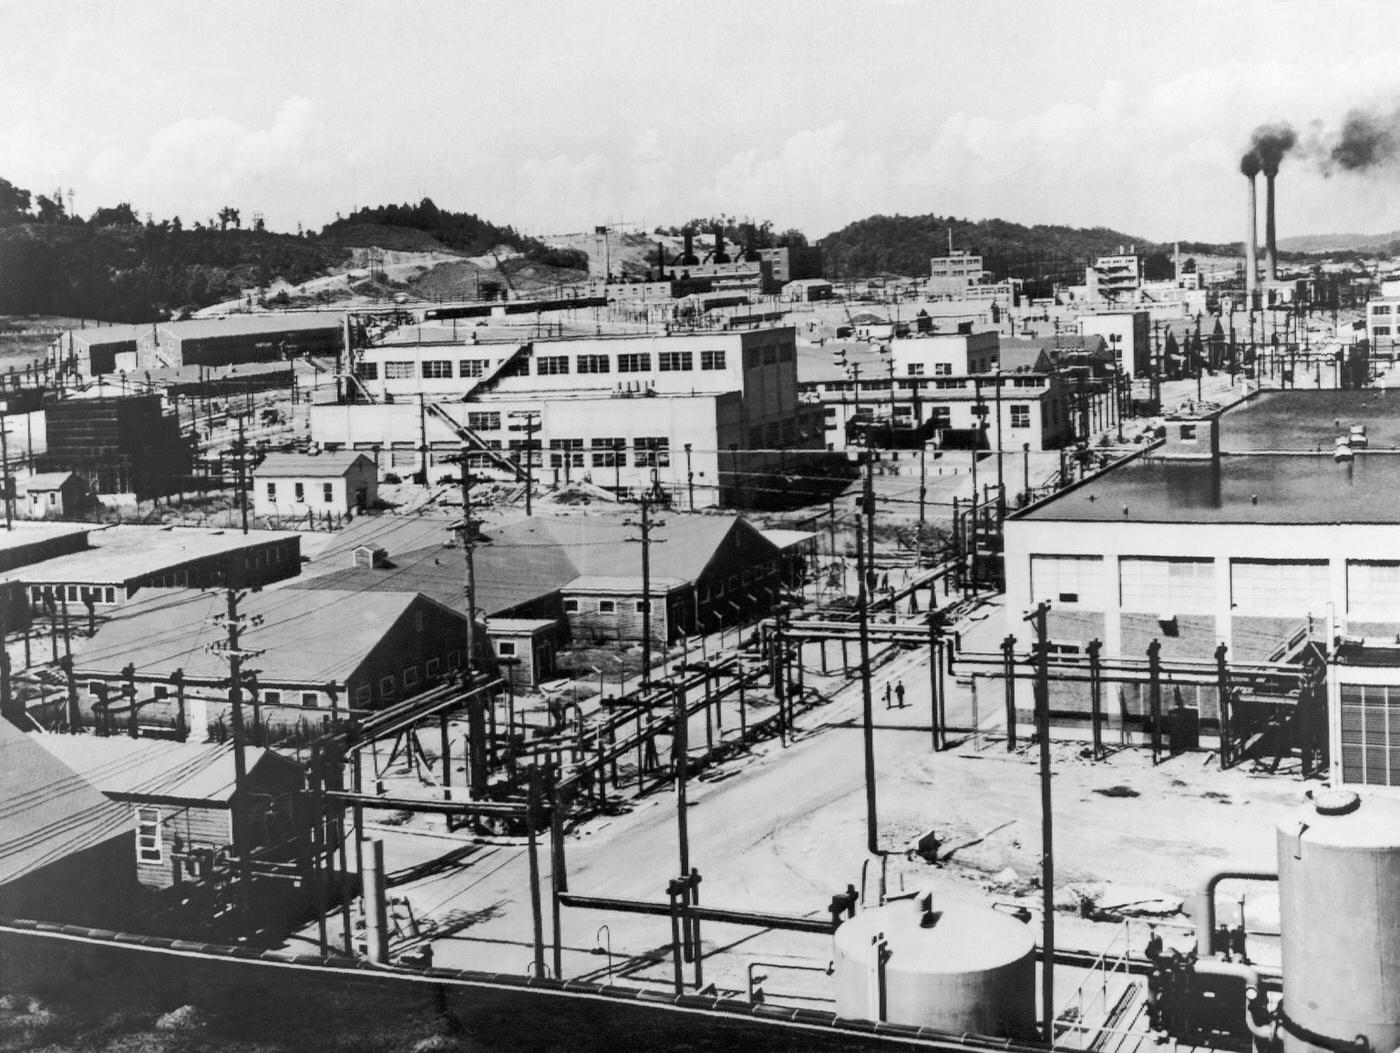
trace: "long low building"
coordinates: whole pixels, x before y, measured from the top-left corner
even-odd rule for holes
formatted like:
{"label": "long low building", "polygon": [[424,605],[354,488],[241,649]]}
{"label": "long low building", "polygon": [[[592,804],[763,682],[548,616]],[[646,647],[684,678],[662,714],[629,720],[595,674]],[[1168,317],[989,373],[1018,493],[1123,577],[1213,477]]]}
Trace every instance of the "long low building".
{"label": "long low building", "polygon": [[340,313],[277,313],[269,312],[217,318],[68,330],[49,348],[52,363],[59,375],[95,376],[124,370],[130,372],[187,366],[217,366],[284,360],[307,354],[336,354],[344,349],[345,316]]}
{"label": "long low building", "polygon": [[[1101,640],[1104,655],[1142,658],[1155,639],[1162,659],[1210,662],[1222,643],[1230,661],[1282,660],[1309,639],[1330,653],[1336,640],[1387,644],[1390,651],[1371,649],[1365,680],[1376,699],[1400,688],[1400,563],[1400,502],[1400,404],[1375,392],[1289,391],[1257,394],[1225,412],[1168,418],[1162,443],[1010,517],[1005,523],[1004,547],[1008,608],[1015,615],[1043,601],[1050,603],[1049,638],[1057,654],[1083,653],[1090,641]],[[1344,663],[1335,665],[1330,683],[1338,743],[1345,752],[1354,727],[1340,723],[1336,709],[1352,692],[1357,674]],[[1198,705],[1203,719],[1217,716],[1213,690],[1182,688],[1186,703]],[[1400,784],[1400,727],[1370,743],[1395,757],[1396,784]],[[1392,655],[1390,663],[1373,661],[1377,653]],[[1338,448],[1339,435],[1354,440]]]}
{"label": "long low building", "polygon": [[87,527],[58,535],[64,539],[77,535],[83,545],[65,544],[66,552],[10,569],[0,575],[0,584],[17,583],[26,591],[33,610],[45,611],[50,598],[60,606],[67,605],[71,617],[79,617],[89,605],[105,614],[137,598],[145,589],[168,587],[199,589],[231,584],[253,588],[296,575],[301,567],[300,535],[293,531],[250,531],[247,535],[233,530],[127,524],[102,528]]}

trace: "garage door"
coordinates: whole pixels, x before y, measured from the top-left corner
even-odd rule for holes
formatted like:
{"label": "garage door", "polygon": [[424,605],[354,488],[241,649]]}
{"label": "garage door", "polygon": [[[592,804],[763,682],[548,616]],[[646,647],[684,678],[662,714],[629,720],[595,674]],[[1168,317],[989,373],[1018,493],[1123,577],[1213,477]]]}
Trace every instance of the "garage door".
{"label": "garage door", "polygon": [[1400,785],[1400,686],[1360,685],[1341,683],[1340,688],[1340,739],[1343,781],[1347,783],[1381,785]]}
{"label": "garage door", "polygon": [[1347,610],[1349,618],[1374,621],[1400,621],[1400,562],[1384,561],[1349,561],[1347,565]]}
{"label": "garage door", "polygon": [[1032,602],[1048,601],[1056,606],[1079,606],[1097,610],[1105,608],[1104,561],[1101,556],[1073,556],[1048,555],[1031,557]]}
{"label": "garage door", "polygon": [[1292,561],[1234,560],[1232,564],[1232,601],[1238,614],[1254,616],[1300,618],[1310,613],[1324,614],[1329,595],[1329,570],[1327,561]]}
{"label": "garage door", "polygon": [[1124,611],[1147,613],[1210,613],[1215,607],[1215,564],[1213,560],[1123,557],[1120,562],[1121,606]]}

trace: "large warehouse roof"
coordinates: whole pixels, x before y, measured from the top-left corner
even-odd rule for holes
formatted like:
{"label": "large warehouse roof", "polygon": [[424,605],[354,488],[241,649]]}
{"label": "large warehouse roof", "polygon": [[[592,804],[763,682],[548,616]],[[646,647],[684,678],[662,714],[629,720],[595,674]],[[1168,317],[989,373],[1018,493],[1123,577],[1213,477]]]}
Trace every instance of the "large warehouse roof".
{"label": "large warehouse roof", "polygon": [[[1290,524],[1343,523],[1400,524],[1400,412],[1400,395],[1371,389],[1360,391],[1289,391],[1258,394],[1219,416],[1220,456],[1216,461],[1167,459],[1150,450],[1030,508],[1014,518],[1053,521]],[[1336,461],[1332,455],[1335,439],[1355,425],[1365,425],[1368,443],[1352,460]]]}

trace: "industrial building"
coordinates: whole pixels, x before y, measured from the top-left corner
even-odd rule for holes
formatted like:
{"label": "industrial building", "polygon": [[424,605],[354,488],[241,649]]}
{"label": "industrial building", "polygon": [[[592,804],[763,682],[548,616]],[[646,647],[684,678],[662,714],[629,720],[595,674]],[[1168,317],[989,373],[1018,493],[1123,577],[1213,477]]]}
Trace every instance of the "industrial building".
{"label": "industrial building", "polygon": [[84,478],[92,492],[99,494],[134,494],[137,501],[174,494],[189,482],[193,457],[174,413],[166,414],[159,395],[132,395],[126,396],[58,399],[45,405],[47,450],[36,459],[40,472],[73,472]]}
{"label": "industrial building", "polygon": [[41,559],[29,559],[0,573],[0,583],[16,583],[27,593],[30,606],[35,612],[47,611],[50,602],[68,606],[74,618],[92,608],[105,614],[134,600],[146,589],[164,588],[203,589],[231,584],[254,588],[296,575],[301,567],[300,535],[295,532],[255,531],[246,534],[218,529],[125,524],[105,527],[85,527],[61,534],[64,551]]}
{"label": "industrial building", "polygon": [[931,258],[928,292],[939,294],[961,294],[970,287],[981,283],[985,271],[982,255],[961,251]]}
{"label": "industrial building", "polygon": [[[254,681],[245,690],[251,720],[290,724],[301,718],[316,721],[378,707],[415,695],[460,670],[467,635],[465,617],[416,592],[353,592],[333,589],[308,591],[286,589],[246,594],[238,606],[245,619],[242,647],[257,652]],[[105,699],[141,705],[141,721],[172,728],[182,723],[200,739],[211,722],[227,713],[229,664],[216,645],[228,635],[219,618],[226,613],[225,597],[214,592],[154,593],[100,628],[93,638],[73,641],[74,676],[85,686],[85,708]],[[478,669],[495,669],[483,632],[477,655]]]}
{"label": "industrial building", "polygon": [[[875,446],[917,449],[925,443],[960,449],[1056,449],[1075,436],[1076,389],[1066,387],[1058,373],[998,367],[1002,352],[995,332],[891,341],[886,350],[857,345],[838,346],[834,357],[832,345],[798,350],[799,390],[804,401],[822,407],[825,441],[836,451],[865,444],[868,431]],[[1102,396],[1094,404],[1094,420],[1108,412]]]}
{"label": "industrial building", "polygon": [[[636,526],[618,517],[577,515],[526,517],[482,527],[473,552],[477,607],[487,614],[486,628],[500,657],[523,657],[514,641],[527,629],[534,642],[529,664],[537,677],[553,669],[553,649],[569,643],[641,640],[646,590]],[[733,624],[769,609],[781,584],[794,579],[793,560],[801,561],[806,533],[775,540],[737,516],[670,512],[657,522],[649,557],[652,638],[659,643]],[[309,566],[307,576],[290,586],[297,589],[384,590],[416,589],[459,611],[465,611],[465,555],[453,521],[419,516],[359,522],[348,529]]]}
{"label": "industrial building", "polygon": [[538,482],[586,480],[629,496],[648,491],[663,493],[691,508],[733,501],[747,483],[809,452],[822,450],[820,418],[797,401],[794,333],[788,328],[744,332],[552,340],[506,345],[386,345],[361,351],[355,368],[364,398],[312,407],[312,437],[328,449],[381,452],[380,467],[402,474],[427,469],[436,479],[437,465],[469,448],[476,468],[524,476],[510,465],[528,467]]}
{"label": "industrial building", "polygon": [[1151,374],[1151,321],[1149,313],[1144,310],[1106,312],[1081,316],[1078,320],[1079,335],[1084,336],[1101,336],[1114,354],[1118,371],[1133,377],[1142,377]]}
{"label": "industrial building", "polygon": [[344,315],[333,313],[286,314],[265,313],[138,325],[105,327],[67,331],[50,348],[51,360],[57,373],[85,376],[192,366],[226,366],[246,363],[279,361],[304,355],[336,354],[344,348]]}
{"label": "industrial building", "polygon": [[[1163,442],[1008,518],[1003,529],[1008,608],[1014,612],[1049,601],[1049,635],[1058,653],[1083,654],[1091,640],[1101,641],[1104,655],[1141,657],[1155,640],[1162,660],[1211,661],[1221,644],[1232,661],[1287,661],[1311,640],[1331,654],[1334,639],[1351,643],[1331,656],[1330,694],[1335,758],[1345,781],[1391,782],[1389,763],[1362,771],[1356,765],[1395,753],[1395,783],[1400,785],[1400,724],[1391,734],[1369,716],[1400,684],[1400,563],[1394,543],[1400,513],[1392,497],[1400,483],[1400,407],[1382,398],[1361,400],[1352,392],[1299,390],[1255,394],[1225,412],[1168,418]],[[1186,702],[1212,721],[1218,708],[1212,689],[1185,688]],[[1370,738],[1349,740],[1364,725]]]}

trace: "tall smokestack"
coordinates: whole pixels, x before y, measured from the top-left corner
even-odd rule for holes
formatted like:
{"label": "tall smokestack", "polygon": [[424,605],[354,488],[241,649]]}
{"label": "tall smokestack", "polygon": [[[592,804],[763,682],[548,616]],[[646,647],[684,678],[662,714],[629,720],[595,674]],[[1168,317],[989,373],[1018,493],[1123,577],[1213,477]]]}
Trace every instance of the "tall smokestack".
{"label": "tall smokestack", "polygon": [[658,280],[662,280],[665,276],[666,258],[664,243],[658,242],[656,246],[657,252]]}
{"label": "tall smokestack", "polygon": [[693,244],[694,234],[692,228],[686,228],[683,232],[684,245],[683,246],[683,254],[680,262],[682,266],[694,266],[698,264],[699,260],[694,254]]}
{"label": "tall smokestack", "polygon": [[1275,217],[1275,191],[1276,171],[1265,170],[1266,183],[1265,218],[1265,279],[1270,282],[1275,281],[1277,276],[1276,266],[1277,260]]}
{"label": "tall smokestack", "polygon": [[1241,161],[1241,171],[1249,180],[1247,232],[1245,239],[1246,267],[1246,287],[1247,309],[1253,310],[1257,303],[1259,282],[1257,251],[1257,201],[1256,178],[1260,168],[1259,157],[1252,151],[1244,155]]}
{"label": "tall smokestack", "polygon": [[731,261],[725,250],[725,246],[724,227],[717,224],[714,228],[715,249],[712,259],[713,263],[727,263]]}

